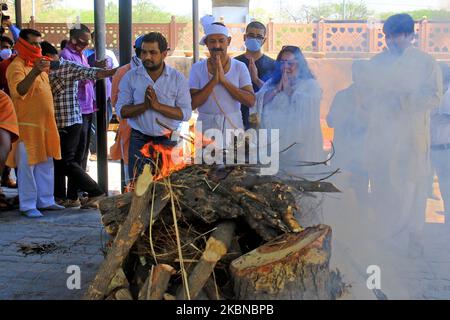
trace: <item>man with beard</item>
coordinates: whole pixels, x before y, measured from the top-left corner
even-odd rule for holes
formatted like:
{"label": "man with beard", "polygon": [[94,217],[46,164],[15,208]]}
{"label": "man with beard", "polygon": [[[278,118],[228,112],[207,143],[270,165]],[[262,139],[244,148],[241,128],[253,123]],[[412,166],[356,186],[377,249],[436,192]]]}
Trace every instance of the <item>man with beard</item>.
{"label": "man with beard", "polygon": [[168,137],[172,132],[167,128],[176,129],[180,126],[182,121],[188,121],[191,116],[191,99],[188,84],[184,76],[178,71],[166,65],[164,61],[169,50],[167,41],[161,33],[151,32],[143,37],[139,55],[143,65],[128,71],[120,82],[118,99],[115,110],[121,119],[127,119],[129,125],[132,129],[129,148],[129,175],[131,179],[138,176],[142,169],[141,162],[142,156],[140,150],[147,144],[151,142],[157,145],[173,146],[174,142]]}

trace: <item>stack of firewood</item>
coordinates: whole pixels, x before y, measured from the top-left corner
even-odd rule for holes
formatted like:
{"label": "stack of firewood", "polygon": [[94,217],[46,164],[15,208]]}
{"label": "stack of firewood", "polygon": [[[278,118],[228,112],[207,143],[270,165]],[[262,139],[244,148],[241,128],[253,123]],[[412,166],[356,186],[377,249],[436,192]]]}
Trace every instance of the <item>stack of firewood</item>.
{"label": "stack of firewood", "polygon": [[294,212],[301,213],[295,194],[313,192],[338,192],[334,186],[325,182],[311,182],[303,180],[282,180],[276,177],[261,177],[249,166],[203,166],[195,165],[173,173],[168,177],[155,181],[148,165],[136,183],[134,192],[108,198],[99,203],[103,224],[106,230],[114,239],[100,268],[86,295],[87,299],[212,299],[334,299],[341,293],[343,287],[338,273],[329,270],[329,261],[331,253],[331,228],[325,225],[319,225],[303,229],[294,217]]}

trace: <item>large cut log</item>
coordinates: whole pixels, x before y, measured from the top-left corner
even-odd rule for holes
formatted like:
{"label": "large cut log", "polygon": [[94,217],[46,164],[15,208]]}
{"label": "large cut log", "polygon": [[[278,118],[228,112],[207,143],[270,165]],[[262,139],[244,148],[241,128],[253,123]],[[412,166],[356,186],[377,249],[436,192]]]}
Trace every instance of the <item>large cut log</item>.
{"label": "large cut log", "polygon": [[[233,238],[236,225],[231,221],[226,221],[219,224],[216,229],[211,235],[206,244],[206,247],[199,262],[198,262],[189,276],[188,280],[189,294],[190,299],[196,299],[212,273],[217,263],[227,252]],[[185,288],[181,285],[177,291],[177,299],[186,299]]]}
{"label": "large cut log", "polygon": [[138,238],[149,225],[150,220],[149,205],[153,195],[153,190],[152,186],[155,186],[155,201],[153,204],[153,214],[155,218],[162,210],[168,202],[167,192],[164,187],[160,183],[153,184],[153,178],[150,170],[150,166],[146,165],[142,173],[138,179],[129,214],[120,229],[107,255],[91,285],[89,287],[86,296],[87,299],[104,299],[107,293],[108,287],[116,270],[120,267],[134,244]]}
{"label": "large cut log", "polygon": [[235,298],[239,300],[252,299],[294,299],[298,300],[323,299],[334,299],[332,284],[330,280],[329,263],[331,252],[331,228],[325,225],[320,225],[305,230],[299,233],[293,233],[285,234],[240,257],[232,262],[230,266],[234,285]]}

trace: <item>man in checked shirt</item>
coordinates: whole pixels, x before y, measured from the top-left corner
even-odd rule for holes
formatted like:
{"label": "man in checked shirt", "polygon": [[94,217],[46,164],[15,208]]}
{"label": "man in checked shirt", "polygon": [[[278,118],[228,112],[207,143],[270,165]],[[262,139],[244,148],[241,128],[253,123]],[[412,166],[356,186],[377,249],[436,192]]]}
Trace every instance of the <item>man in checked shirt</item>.
{"label": "man in checked shirt", "polygon": [[[98,185],[83,169],[81,165],[83,153],[78,150],[82,127],[82,115],[78,98],[78,82],[84,80],[96,80],[111,77],[114,75],[117,69],[107,70],[87,67],[58,57],[57,49],[49,43],[44,41],[41,45],[43,55],[48,57],[55,61],[60,62],[53,68],[51,68],[49,77],[53,95],[56,121],[60,136],[61,146],[61,154],[62,160],[55,161],[55,197],[59,203],[67,207],[76,207],[89,208],[105,195]],[[84,191],[88,193],[88,198],[84,199],[80,202],[78,198],[78,190]],[[65,179],[66,175],[68,178],[68,186],[66,193]]]}

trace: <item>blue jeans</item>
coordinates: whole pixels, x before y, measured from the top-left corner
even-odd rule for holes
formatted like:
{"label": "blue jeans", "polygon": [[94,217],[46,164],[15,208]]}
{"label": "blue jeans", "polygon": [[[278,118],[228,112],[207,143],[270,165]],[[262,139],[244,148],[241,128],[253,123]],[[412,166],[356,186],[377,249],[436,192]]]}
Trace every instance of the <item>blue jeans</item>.
{"label": "blue jeans", "polygon": [[[55,197],[62,199],[66,199],[74,200],[78,199],[78,190],[84,191],[88,192],[90,197],[94,197],[103,194],[103,192],[95,181],[85,172],[85,168],[82,167],[82,152],[86,147],[86,141],[84,136],[83,138],[83,124],[76,124],[59,130],[62,160],[54,160],[55,174],[54,181],[55,179],[54,193]],[[66,184],[65,177],[68,176],[68,183],[67,194],[66,191]]]}
{"label": "blue jeans", "polygon": [[132,128],[129,147],[129,162],[128,167],[130,180],[133,181],[135,177],[137,178],[142,172],[144,165],[145,161],[145,157],[141,154],[140,150],[147,144],[151,142],[155,144],[175,147],[177,143],[172,141],[165,136],[149,136],[142,133]]}

